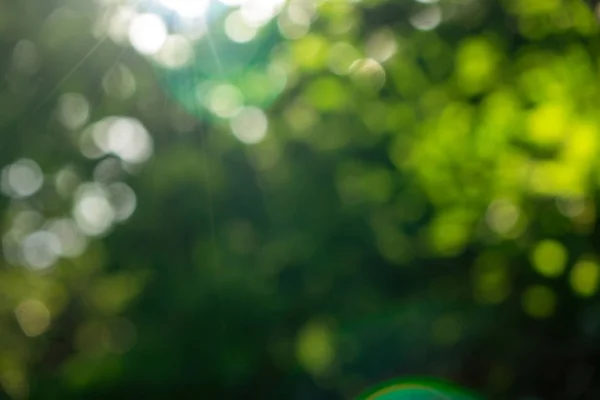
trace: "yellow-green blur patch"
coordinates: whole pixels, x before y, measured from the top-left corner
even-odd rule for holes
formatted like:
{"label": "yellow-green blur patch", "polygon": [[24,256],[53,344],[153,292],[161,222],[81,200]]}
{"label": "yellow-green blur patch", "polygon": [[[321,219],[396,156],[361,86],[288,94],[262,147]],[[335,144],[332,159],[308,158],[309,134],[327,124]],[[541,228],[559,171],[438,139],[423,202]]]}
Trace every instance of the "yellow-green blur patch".
{"label": "yellow-green blur patch", "polygon": [[553,278],[562,275],[566,267],[567,257],[568,256],[566,248],[559,242],[552,240],[545,240],[538,243],[535,247],[531,255],[531,258],[534,269],[539,273],[544,276]]}
{"label": "yellow-green blur patch", "polygon": [[293,48],[293,56],[295,64],[302,69],[312,70],[320,69],[326,65],[329,46],[329,42],[324,38],[314,34],[310,34],[294,43]]}
{"label": "yellow-green blur patch", "polygon": [[472,222],[472,216],[468,211],[457,210],[452,212],[447,212],[439,214],[432,223],[429,229],[430,244],[435,252],[442,255],[452,255],[460,252],[468,242],[471,234],[470,225]]}
{"label": "yellow-green blur patch", "polygon": [[305,370],[314,375],[321,375],[327,372],[333,363],[335,356],[334,334],[329,326],[322,322],[309,322],[298,334],[296,345],[296,354],[298,362]]}
{"label": "yellow-green blur patch", "polygon": [[597,293],[600,276],[600,266],[595,261],[582,260],[573,266],[570,275],[570,285],[576,294],[583,297],[589,297]]}
{"label": "yellow-green blur patch", "polygon": [[491,87],[496,78],[501,57],[501,53],[495,44],[487,38],[481,37],[476,37],[464,41],[458,50],[456,62],[456,70],[458,82],[462,89],[469,94],[477,94]]}
{"label": "yellow-green blur patch", "polygon": [[598,149],[598,128],[592,121],[579,121],[569,126],[569,137],[565,142],[561,154],[561,158],[568,162],[585,168],[590,166],[593,161]]}
{"label": "yellow-green blur patch", "polygon": [[547,14],[556,10],[561,6],[561,0],[512,0],[510,3],[515,11],[520,14],[527,15]]}
{"label": "yellow-green blur patch", "polygon": [[561,104],[544,104],[533,111],[529,114],[527,124],[529,137],[533,142],[542,146],[556,145],[564,138],[569,121],[569,111]]}
{"label": "yellow-green blur patch", "polygon": [[555,293],[549,287],[542,285],[534,285],[527,288],[523,294],[522,301],[523,308],[526,313],[535,318],[541,319],[550,317],[554,313],[556,306],[556,302],[557,302]]}
{"label": "yellow-green blur patch", "polygon": [[324,111],[331,111],[343,108],[349,97],[346,88],[336,77],[322,77],[315,80],[308,85],[305,96],[309,103],[319,110]]}

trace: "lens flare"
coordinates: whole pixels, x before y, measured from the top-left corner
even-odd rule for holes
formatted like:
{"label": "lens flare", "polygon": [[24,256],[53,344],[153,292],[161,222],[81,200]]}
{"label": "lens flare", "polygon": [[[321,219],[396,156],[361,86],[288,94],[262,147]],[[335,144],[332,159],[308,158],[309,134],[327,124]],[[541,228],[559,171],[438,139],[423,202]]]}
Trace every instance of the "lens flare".
{"label": "lens flare", "polygon": [[445,383],[429,381],[409,380],[404,381],[396,380],[387,382],[369,390],[357,398],[360,400],[478,400],[475,396],[463,391],[458,388]]}
{"label": "lens flare", "polygon": [[[149,59],[155,66],[162,86],[181,106],[197,118],[224,119],[234,119],[244,108],[265,110],[279,97],[286,87],[289,71],[282,67],[281,59],[286,54],[281,46],[285,41],[278,28],[277,17],[285,10],[286,0],[152,0],[141,7],[129,30],[129,39],[134,48]],[[252,142],[261,141],[265,130],[261,121],[251,139],[244,137]]]}

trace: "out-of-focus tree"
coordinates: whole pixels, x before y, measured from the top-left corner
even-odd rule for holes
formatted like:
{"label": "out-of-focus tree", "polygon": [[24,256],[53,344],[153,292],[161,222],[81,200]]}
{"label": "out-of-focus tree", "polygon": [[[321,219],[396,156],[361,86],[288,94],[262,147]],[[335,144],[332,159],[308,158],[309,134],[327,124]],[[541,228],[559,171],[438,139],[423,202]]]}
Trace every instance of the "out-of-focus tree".
{"label": "out-of-focus tree", "polygon": [[474,388],[490,398],[600,398],[598,381],[600,322],[597,294],[600,277],[596,234],[599,174],[600,43],[594,8],[579,0],[432,1],[386,0],[25,0],[0,2],[0,124],[2,248],[0,276],[0,385],[10,398],[104,398],[108,397],[306,399],[351,398],[368,386],[388,378],[415,374],[443,377]]}

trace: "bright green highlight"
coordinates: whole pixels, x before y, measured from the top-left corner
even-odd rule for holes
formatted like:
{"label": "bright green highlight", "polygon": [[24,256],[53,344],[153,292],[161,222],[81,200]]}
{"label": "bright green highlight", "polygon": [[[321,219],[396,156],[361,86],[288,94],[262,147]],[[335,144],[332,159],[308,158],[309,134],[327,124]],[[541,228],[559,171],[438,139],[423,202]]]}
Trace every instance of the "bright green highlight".
{"label": "bright green highlight", "polygon": [[565,269],[567,261],[567,252],[564,246],[559,242],[552,240],[545,240],[538,243],[538,244],[534,249],[531,257],[532,259],[533,266],[537,272],[544,276],[553,278],[562,275]]}
{"label": "bright green highlight", "polygon": [[570,284],[575,293],[582,297],[589,297],[595,294],[598,290],[598,286],[600,278],[600,267],[596,262],[590,261],[580,261],[572,268],[570,276]]}
{"label": "bright green highlight", "polygon": [[393,380],[380,385],[364,393],[357,400],[435,400],[439,399],[456,400],[477,400],[478,398],[474,395],[449,384],[435,381],[419,380]]}
{"label": "bright green highlight", "polygon": [[335,356],[334,339],[331,329],[325,324],[317,322],[308,323],[299,333],[296,344],[296,353],[299,364],[307,371],[314,375],[320,375],[327,371],[333,362]]}

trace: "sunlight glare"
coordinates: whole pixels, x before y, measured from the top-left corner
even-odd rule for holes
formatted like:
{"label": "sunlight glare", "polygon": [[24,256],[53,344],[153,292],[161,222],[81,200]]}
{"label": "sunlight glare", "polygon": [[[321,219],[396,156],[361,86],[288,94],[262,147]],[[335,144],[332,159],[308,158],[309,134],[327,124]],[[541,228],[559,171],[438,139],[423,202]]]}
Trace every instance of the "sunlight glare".
{"label": "sunlight glare", "polygon": [[182,17],[187,18],[196,18],[203,17],[207,12],[209,8],[210,4],[210,0],[159,0],[161,4],[177,13]]}
{"label": "sunlight glare", "polygon": [[80,186],[75,197],[76,199],[73,210],[73,216],[81,231],[90,236],[98,236],[107,232],[112,226],[115,221],[115,211],[110,202],[104,186],[93,183],[87,183]]}
{"label": "sunlight glare", "polygon": [[261,27],[265,25],[280,12],[284,4],[284,0],[248,0],[241,5],[240,12],[249,26]]}
{"label": "sunlight glare", "polygon": [[249,0],[219,0],[221,3],[225,5],[230,7],[234,7],[241,6]]}
{"label": "sunlight glare", "polygon": [[129,30],[129,36],[132,46],[140,53],[147,55],[151,55],[157,53],[163,46],[167,39],[168,33],[166,25],[162,18],[155,14],[148,13],[139,15],[136,16],[131,23]]}

